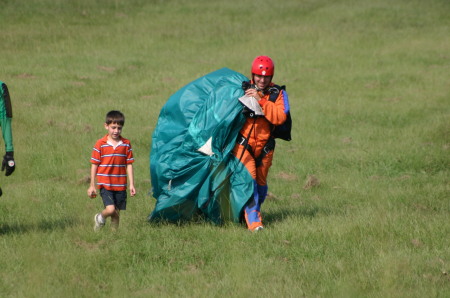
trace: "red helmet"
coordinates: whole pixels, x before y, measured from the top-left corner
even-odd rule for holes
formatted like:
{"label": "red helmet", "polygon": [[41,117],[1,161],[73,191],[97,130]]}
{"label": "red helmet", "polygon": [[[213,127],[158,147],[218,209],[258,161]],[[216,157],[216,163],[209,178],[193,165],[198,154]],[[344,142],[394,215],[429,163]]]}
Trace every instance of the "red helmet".
{"label": "red helmet", "polygon": [[254,59],[254,60],[252,64],[252,74],[254,74],[266,76],[273,76],[274,74],[274,64],[271,58],[267,56],[259,56]]}

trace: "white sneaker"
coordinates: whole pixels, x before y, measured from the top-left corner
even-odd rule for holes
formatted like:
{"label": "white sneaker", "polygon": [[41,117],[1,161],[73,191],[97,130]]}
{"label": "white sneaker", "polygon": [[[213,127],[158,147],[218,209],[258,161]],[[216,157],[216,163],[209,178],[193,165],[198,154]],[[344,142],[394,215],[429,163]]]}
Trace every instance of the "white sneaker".
{"label": "white sneaker", "polygon": [[103,219],[100,213],[99,213],[95,215],[94,220],[95,224],[94,226],[94,230],[97,231],[101,229],[105,224],[104,220],[101,219]]}
{"label": "white sneaker", "polygon": [[259,226],[253,230],[256,232],[257,231],[260,231],[264,229],[264,227],[263,226]]}

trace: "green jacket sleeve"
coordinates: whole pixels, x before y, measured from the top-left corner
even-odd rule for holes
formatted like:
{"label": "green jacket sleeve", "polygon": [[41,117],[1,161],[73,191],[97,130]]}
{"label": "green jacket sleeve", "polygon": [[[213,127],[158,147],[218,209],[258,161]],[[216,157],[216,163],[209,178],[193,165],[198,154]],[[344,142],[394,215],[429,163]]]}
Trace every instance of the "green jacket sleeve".
{"label": "green jacket sleeve", "polygon": [[13,142],[12,133],[11,122],[11,118],[3,118],[5,119],[1,119],[1,123],[2,133],[5,144],[5,152],[14,152]]}
{"label": "green jacket sleeve", "polygon": [[11,123],[12,119],[12,110],[10,98],[8,90],[6,84],[0,81],[0,96],[1,94],[0,101],[0,122],[2,133],[3,139],[5,143],[5,152],[13,152],[14,150],[13,144],[12,129]]}

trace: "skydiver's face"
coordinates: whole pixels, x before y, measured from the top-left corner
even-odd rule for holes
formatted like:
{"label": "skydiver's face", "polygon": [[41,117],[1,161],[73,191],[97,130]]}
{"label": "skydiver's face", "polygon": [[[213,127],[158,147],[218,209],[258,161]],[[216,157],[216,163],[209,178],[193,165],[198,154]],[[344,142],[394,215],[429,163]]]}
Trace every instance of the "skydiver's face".
{"label": "skydiver's face", "polygon": [[266,76],[254,74],[253,77],[254,82],[258,89],[263,90],[267,88],[271,82],[272,78],[272,76]]}

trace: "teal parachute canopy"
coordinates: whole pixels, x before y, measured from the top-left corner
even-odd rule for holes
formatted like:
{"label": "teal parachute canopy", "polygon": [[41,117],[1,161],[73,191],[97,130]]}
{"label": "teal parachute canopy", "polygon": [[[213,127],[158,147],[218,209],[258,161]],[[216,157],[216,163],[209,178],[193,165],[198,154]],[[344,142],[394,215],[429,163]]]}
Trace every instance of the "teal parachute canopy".
{"label": "teal parachute canopy", "polygon": [[245,76],[227,68],[223,68],[204,76],[186,85],[171,96],[161,110],[156,127],[152,136],[152,146],[150,156],[150,169],[153,195],[156,199],[156,205],[149,217],[149,221],[168,221],[173,222],[189,220],[199,214],[218,225],[226,220],[239,221],[243,208],[253,193],[253,181],[250,174],[239,160],[231,154],[239,132],[245,121],[242,111],[242,106],[238,99],[243,95],[242,82],[248,80]]}

